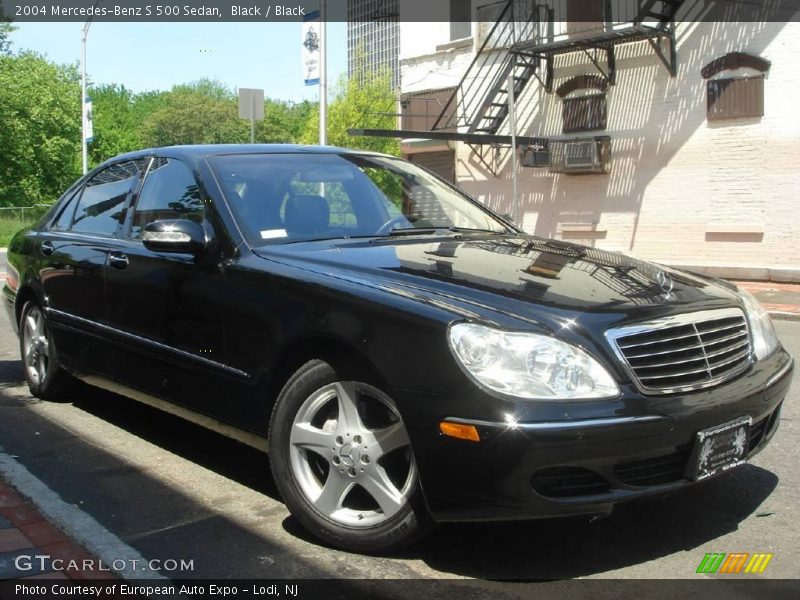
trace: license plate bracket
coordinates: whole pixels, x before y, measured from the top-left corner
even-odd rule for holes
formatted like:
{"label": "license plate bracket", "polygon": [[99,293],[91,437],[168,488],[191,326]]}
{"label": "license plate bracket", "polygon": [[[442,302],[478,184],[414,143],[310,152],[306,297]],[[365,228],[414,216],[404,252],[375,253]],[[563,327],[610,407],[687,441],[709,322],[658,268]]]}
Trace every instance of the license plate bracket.
{"label": "license plate bracket", "polygon": [[752,417],[744,417],[700,431],[696,435],[694,447],[687,468],[687,477],[692,480],[702,480],[740,465],[746,463],[749,444]]}

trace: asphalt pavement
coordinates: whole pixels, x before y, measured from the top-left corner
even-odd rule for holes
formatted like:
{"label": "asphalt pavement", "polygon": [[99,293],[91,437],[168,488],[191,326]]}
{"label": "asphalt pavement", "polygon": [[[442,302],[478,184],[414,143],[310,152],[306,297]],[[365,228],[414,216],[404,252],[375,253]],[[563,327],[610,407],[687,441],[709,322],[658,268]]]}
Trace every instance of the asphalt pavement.
{"label": "asphalt pavement", "polygon": [[[103,547],[112,554],[124,546],[137,556],[161,560],[191,561],[191,568],[164,574],[174,577],[223,578],[470,578],[517,581],[583,577],[606,578],[692,578],[706,552],[770,552],[775,556],[760,578],[796,578],[800,561],[800,527],[796,518],[796,503],[800,494],[799,405],[800,385],[795,385],[786,400],[778,432],[771,445],[749,464],[673,496],[623,505],[608,518],[594,521],[582,518],[507,524],[463,524],[442,526],[425,540],[397,555],[378,557],[356,555],[324,547],[304,531],[280,501],[264,454],[125,398],[84,387],[67,402],[56,403],[33,400],[24,384],[16,339],[4,314],[0,319],[0,462],[15,464],[40,484],[32,502],[57,502],[68,519],[84,518],[86,537],[118,540]],[[800,322],[778,321],[775,325],[784,344],[796,356],[800,355]]]}

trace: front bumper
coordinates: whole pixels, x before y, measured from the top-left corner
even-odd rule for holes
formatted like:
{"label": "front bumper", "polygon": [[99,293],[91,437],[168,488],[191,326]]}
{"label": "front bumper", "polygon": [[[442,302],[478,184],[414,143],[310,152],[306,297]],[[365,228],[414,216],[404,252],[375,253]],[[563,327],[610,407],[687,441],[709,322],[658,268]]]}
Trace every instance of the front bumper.
{"label": "front bumper", "polygon": [[[525,401],[510,403],[477,391],[468,397],[435,396],[400,390],[395,391],[400,407],[414,406],[404,416],[411,438],[429,511],[437,522],[525,519],[610,512],[615,503],[668,492],[694,484],[684,476],[697,432],[744,416],[753,418],[748,457],[752,457],[768,443],[778,427],[781,403],[787,394],[793,370],[792,358],[781,349],[734,380],[710,389],[666,397],[647,397],[626,386],[620,400],[546,407]],[[480,433],[481,442],[464,441],[441,435],[437,424],[444,419],[474,424]]]}

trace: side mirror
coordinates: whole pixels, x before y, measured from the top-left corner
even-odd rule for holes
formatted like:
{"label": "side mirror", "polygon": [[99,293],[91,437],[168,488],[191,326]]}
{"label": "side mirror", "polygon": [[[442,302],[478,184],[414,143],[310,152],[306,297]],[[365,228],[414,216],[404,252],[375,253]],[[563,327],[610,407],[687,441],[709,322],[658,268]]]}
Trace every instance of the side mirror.
{"label": "side mirror", "polygon": [[198,223],[184,219],[170,219],[168,220],[159,220],[149,223],[144,229],[141,236],[142,242],[147,249],[158,252],[181,253],[187,253],[197,256],[203,252],[207,246],[206,234],[204,228]]}

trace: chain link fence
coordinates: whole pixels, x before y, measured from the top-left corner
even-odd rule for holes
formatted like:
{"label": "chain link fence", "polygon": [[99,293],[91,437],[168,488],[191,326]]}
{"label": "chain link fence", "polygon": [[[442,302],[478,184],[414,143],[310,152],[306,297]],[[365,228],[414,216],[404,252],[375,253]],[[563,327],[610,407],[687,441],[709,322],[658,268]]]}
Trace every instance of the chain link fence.
{"label": "chain link fence", "polygon": [[34,223],[44,215],[51,206],[48,204],[37,204],[30,206],[0,207],[0,248],[6,247],[15,233],[21,229]]}
{"label": "chain link fence", "polygon": [[0,220],[14,220],[29,224],[34,222],[44,215],[51,206],[50,204],[36,204],[31,206],[0,207]]}

